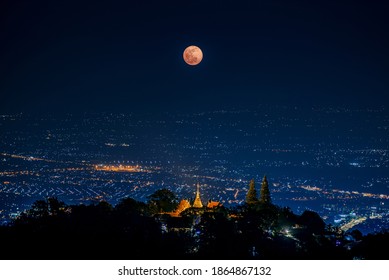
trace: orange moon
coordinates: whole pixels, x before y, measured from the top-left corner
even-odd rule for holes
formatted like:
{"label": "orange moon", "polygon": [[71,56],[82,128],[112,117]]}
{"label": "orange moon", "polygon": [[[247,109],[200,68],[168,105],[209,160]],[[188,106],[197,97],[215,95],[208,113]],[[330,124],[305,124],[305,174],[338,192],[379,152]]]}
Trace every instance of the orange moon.
{"label": "orange moon", "polygon": [[183,58],[185,62],[189,65],[193,65],[191,66],[197,65],[202,61],[203,55],[203,54],[200,48],[196,46],[192,45],[186,48],[183,53]]}

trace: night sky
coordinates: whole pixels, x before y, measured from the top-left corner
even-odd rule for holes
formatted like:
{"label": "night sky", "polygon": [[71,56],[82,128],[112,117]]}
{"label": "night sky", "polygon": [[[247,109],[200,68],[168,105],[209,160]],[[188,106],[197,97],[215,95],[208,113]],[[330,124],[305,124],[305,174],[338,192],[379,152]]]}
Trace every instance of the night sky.
{"label": "night sky", "polygon": [[[389,104],[389,6],[388,1],[314,1],[242,0],[152,1],[148,0],[128,1],[35,1],[5,0],[0,5],[0,113],[19,112],[51,112],[104,111],[127,112],[135,111],[158,112],[169,110],[203,110],[254,106],[258,104],[285,104],[315,106],[385,106]],[[189,45],[198,45],[204,53],[203,61],[197,66],[189,66],[182,60],[182,52]]]}

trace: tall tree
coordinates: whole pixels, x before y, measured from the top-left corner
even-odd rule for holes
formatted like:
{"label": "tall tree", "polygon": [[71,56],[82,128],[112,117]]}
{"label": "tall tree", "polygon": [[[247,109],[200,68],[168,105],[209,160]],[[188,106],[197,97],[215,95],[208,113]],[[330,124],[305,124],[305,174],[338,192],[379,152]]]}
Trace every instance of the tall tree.
{"label": "tall tree", "polygon": [[255,183],[254,179],[251,179],[249,185],[249,189],[246,196],[246,203],[251,204],[257,203],[258,201],[256,188],[255,190]]}
{"label": "tall tree", "polygon": [[48,211],[50,215],[55,216],[65,211],[65,203],[61,201],[60,201],[55,197],[48,197],[47,200]]}
{"label": "tall tree", "polygon": [[267,180],[266,175],[265,175],[262,182],[261,186],[260,195],[260,202],[264,204],[271,204],[271,200],[270,193],[268,185],[268,181]]}
{"label": "tall tree", "polygon": [[176,195],[171,191],[167,189],[161,189],[156,191],[148,197],[149,199],[149,205],[154,208],[156,212],[168,212],[172,211],[177,208],[178,202]]}
{"label": "tall tree", "polygon": [[120,215],[124,216],[139,215],[147,212],[147,207],[145,203],[141,202],[129,197],[122,199],[115,207],[115,211]]}
{"label": "tall tree", "polygon": [[46,200],[37,200],[32,204],[31,209],[27,211],[27,215],[32,218],[41,218],[49,216],[49,206]]}
{"label": "tall tree", "polygon": [[324,234],[325,230],[325,223],[318,213],[309,210],[305,210],[300,217],[298,223],[307,227],[307,231],[317,234]]}

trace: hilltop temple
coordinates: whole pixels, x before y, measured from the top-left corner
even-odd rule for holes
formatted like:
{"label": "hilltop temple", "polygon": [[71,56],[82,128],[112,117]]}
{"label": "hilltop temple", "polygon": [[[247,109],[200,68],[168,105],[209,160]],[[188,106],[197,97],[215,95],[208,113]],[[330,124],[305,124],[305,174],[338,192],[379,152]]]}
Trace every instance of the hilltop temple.
{"label": "hilltop temple", "polygon": [[[197,182],[197,187],[195,199],[194,200],[192,205],[188,199],[182,199],[179,204],[177,208],[174,212],[168,213],[172,216],[180,216],[181,212],[189,208],[204,209],[204,205],[201,199],[200,186],[199,182],[198,184]],[[214,208],[222,206],[223,205],[219,202],[210,200],[207,204],[206,207],[207,209]]]}

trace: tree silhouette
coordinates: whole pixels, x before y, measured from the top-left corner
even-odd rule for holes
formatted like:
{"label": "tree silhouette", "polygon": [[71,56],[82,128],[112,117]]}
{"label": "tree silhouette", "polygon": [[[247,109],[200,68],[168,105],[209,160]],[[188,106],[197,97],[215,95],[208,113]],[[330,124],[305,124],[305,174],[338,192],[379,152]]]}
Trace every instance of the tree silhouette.
{"label": "tree silhouette", "polygon": [[148,197],[149,198],[149,202],[148,202],[152,210],[152,212],[156,213],[161,212],[170,212],[176,209],[178,202],[176,195],[171,191],[167,189],[159,189]]}
{"label": "tree silhouette", "polygon": [[31,218],[40,218],[47,217],[49,214],[49,205],[46,200],[37,200],[32,204],[31,209],[30,208],[27,212],[27,216],[28,216]]}
{"label": "tree silhouette", "polygon": [[49,215],[55,216],[61,214],[59,213],[63,213],[65,210],[65,203],[61,201],[60,201],[55,197],[50,197],[47,199],[48,209]]}
{"label": "tree silhouette", "polygon": [[130,198],[124,198],[115,206],[115,210],[119,216],[120,215],[122,217],[126,217],[134,215],[137,215],[148,214],[148,211],[147,206],[145,203],[134,200],[136,199]]}
{"label": "tree silhouette", "polygon": [[358,241],[362,240],[363,236],[362,232],[360,230],[356,229],[355,229],[351,231],[350,234],[356,241]]}
{"label": "tree silhouette", "polygon": [[302,225],[306,226],[307,230],[308,230],[313,233],[318,234],[324,234],[326,226],[325,223],[319,215],[315,212],[309,210],[305,210],[302,214],[299,219],[299,223]]}
{"label": "tree silhouette", "polygon": [[256,188],[255,190],[255,180],[253,179],[251,179],[249,185],[249,189],[246,196],[246,203],[251,204],[257,203],[258,201]]}
{"label": "tree silhouette", "polygon": [[259,201],[263,204],[271,204],[271,198],[269,188],[268,186],[268,182],[266,176],[264,176],[261,186],[260,195],[260,199]]}
{"label": "tree silhouette", "polygon": [[368,234],[361,239],[352,250],[353,254],[354,255],[361,259],[372,260],[389,260],[389,231],[384,230],[373,234],[372,233]]}

